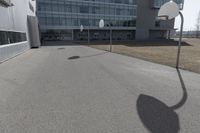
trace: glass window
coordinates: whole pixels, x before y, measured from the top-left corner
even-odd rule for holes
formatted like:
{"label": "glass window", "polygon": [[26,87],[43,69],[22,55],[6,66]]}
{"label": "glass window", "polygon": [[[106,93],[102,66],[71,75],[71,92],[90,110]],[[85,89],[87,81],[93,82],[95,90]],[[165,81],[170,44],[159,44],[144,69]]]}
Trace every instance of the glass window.
{"label": "glass window", "polygon": [[9,43],[8,40],[7,32],[1,31],[0,32],[0,45],[7,44]]}
{"label": "glass window", "polygon": [[[93,26],[98,26],[99,21],[100,19],[104,19],[105,20],[107,24],[111,24],[113,26],[131,26],[128,21],[134,21],[136,17],[137,13],[137,11],[136,0],[81,0],[77,1],[67,0],[42,0],[37,3],[39,3],[38,7],[39,7],[38,11],[39,21],[40,25],[45,25],[57,26],[62,28],[64,28],[60,26],[77,26],[78,29],[80,26],[80,24]],[[45,10],[48,12],[44,12],[40,10]]]}
{"label": "glass window", "polygon": [[7,44],[20,42],[28,40],[26,38],[26,33],[19,32],[5,31],[0,31],[0,45],[6,45]]}

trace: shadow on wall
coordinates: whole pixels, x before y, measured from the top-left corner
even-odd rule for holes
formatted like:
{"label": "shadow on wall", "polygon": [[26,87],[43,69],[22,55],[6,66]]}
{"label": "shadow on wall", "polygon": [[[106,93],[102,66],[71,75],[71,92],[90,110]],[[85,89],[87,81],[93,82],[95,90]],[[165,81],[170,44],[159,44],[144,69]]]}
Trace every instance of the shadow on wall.
{"label": "shadow on wall", "polygon": [[187,100],[188,95],[187,94],[186,88],[180,72],[177,68],[177,71],[180,81],[183,91],[183,96],[179,103],[171,107],[167,106],[166,104],[155,98],[154,97],[142,94],[139,97],[137,101],[137,108],[138,114],[144,126],[152,133],[178,133],[180,129],[180,126],[178,114],[174,111],[177,109],[183,106]]}

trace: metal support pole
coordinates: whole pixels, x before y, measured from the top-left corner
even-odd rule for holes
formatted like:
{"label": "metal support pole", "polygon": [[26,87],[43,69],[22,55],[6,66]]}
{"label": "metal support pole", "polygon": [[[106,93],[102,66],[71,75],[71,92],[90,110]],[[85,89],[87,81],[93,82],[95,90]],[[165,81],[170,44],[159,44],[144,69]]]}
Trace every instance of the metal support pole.
{"label": "metal support pole", "polygon": [[88,44],[90,44],[90,35],[89,26],[88,29]]}
{"label": "metal support pole", "polygon": [[170,39],[171,31],[172,30],[168,30],[167,37],[167,39]]}
{"label": "metal support pole", "polygon": [[178,50],[177,57],[176,68],[179,68],[179,64],[180,56],[181,49],[182,37],[183,28],[184,20],[183,14],[180,12],[179,11],[180,18],[181,16],[181,21],[180,34],[178,46]]}
{"label": "metal support pole", "polygon": [[112,29],[110,24],[109,28],[110,26],[110,52],[112,52]]}
{"label": "metal support pole", "polygon": [[76,40],[74,38],[74,30],[72,30],[72,36],[71,37],[72,41]]}

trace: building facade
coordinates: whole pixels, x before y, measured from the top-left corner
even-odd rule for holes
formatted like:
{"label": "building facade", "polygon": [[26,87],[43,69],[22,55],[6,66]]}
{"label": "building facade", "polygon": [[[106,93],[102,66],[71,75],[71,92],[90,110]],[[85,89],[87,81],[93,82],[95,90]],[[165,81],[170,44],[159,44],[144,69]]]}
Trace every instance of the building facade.
{"label": "building facade", "polygon": [[[162,22],[157,20],[156,17],[160,6],[170,0],[37,0],[37,13],[39,20],[40,30],[42,34],[42,38],[46,40],[87,40],[89,32],[89,40],[108,40],[110,36],[109,30],[112,30],[112,36],[113,40],[129,40],[142,39],[140,40],[159,38],[166,38],[168,31],[172,30],[174,26],[174,20]],[[103,19],[105,23],[105,28],[101,29],[98,27],[100,19]],[[183,6],[183,0],[176,0],[181,9]],[[83,32],[80,32],[80,27],[81,25],[85,26]]]}
{"label": "building facade", "polygon": [[38,44],[34,46],[39,46],[40,42],[39,41],[39,36],[38,25],[36,17],[36,2],[31,0],[0,0],[0,62],[2,62],[19,54],[27,50],[32,46],[33,48],[33,43]]}

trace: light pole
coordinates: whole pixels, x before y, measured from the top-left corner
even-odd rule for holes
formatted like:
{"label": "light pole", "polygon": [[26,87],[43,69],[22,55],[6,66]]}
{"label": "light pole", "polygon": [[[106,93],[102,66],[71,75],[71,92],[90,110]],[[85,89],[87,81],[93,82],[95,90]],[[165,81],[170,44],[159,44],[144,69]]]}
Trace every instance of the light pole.
{"label": "light pole", "polygon": [[81,35],[84,29],[84,26],[82,25],[81,24],[80,29]]}
{"label": "light pole", "polygon": [[88,27],[88,44],[90,44],[90,35],[89,24]]}
{"label": "light pole", "polygon": [[110,52],[112,52],[112,29],[111,24],[109,24],[110,32]]}
{"label": "light pole", "polygon": [[[112,52],[112,31],[111,24],[109,24],[110,36],[110,52]],[[104,28],[104,26],[105,24],[103,19],[102,18],[99,22],[99,28]]]}
{"label": "light pole", "polygon": [[[89,25],[88,27],[88,36],[87,34],[88,38],[88,44],[90,44],[90,38]],[[84,28],[84,26],[82,24],[80,27],[80,32],[83,32]]]}
{"label": "light pole", "polygon": [[181,50],[182,36],[183,29],[184,19],[183,15],[179,10],[179,8],[177,4],[171,0],[172,1],[168,2],[161,6],[161,7],[158,13],[158,17],[161,19],[165,20],[169,20],[173,19],[179,15],[180,15],[181,19],[180,35],[179,37],[178,50],[177,55],[176,66],[177,70],[179,68],[180,54]]}
{"label": "light pole", "polygon": [[82,24],[80,27],[80,31],[83,32],[84,28]]}

